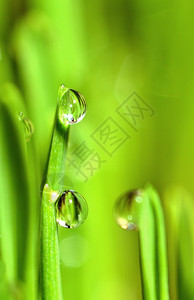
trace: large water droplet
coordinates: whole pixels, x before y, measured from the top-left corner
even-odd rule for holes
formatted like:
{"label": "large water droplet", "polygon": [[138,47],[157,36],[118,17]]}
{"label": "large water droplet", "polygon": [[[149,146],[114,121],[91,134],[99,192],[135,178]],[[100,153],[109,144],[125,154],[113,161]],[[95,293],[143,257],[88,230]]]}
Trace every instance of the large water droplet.
{"label": "large water droplet", "polygon": [[139,217],[139,211],[141,204],[143,200],[142,191],[142,190],[137,189],[139,190],[135,190],[129,191],[122,195],[117,201],[115,205],[114,212],[115,219],[117,223],[121,228],[129,230],[136,230],[138,229]]}
{"label": "large water droplet", "polygon": [[27,118],[24,116],[23,112],[19,112],[18,117],[19,120],[23,125],[24,134],[26,142],[29,142],[32,135],[34,131],[33,123]]}
{"label": "large water droplet", "polygon": [[74,191],[70,190],[66,190],[60,195],[56,204],[56,219],[59,225],[63,227],[70,228],[75,228],[82,224],[86,219],[88,214],[88,207],[86,202],[82,195]]}
{"label": "large water droplet", "polygon": [[86,102],[82,94],[77,91],[68,88],[64,85],[61,85],[59,89],[58,95],[59,99],[58,110],[58,117],[61,123],[66,125],[71,124],[69,125],[74,124],[80,122],[84,117],[86,113]]}

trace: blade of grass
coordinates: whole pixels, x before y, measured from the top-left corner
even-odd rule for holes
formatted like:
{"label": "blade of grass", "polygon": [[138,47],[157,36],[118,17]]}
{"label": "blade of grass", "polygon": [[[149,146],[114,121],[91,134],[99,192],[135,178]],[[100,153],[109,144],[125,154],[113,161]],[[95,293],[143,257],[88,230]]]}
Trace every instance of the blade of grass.
{"label": "blade of grass", "polygon": [[148,183],[144,188],[127,192],[116,202],[115,209],[115,217],[118,224],[121,228],[131,230],[139,229],[138,230],[140,262],[142,281],[142,292],[144,300],[169,300],[168,285],[168,274],[165,231],[165,227],[162,207],[160,201],[159,197],[153,187]]}
{"label": "blade of grass", "polygon": [[[2,259],[5,265],[8,285],[11,293],[14,289],[18,290],[20,287],[17,282],[26,282],[26,269],[30,268],[33,274],[34,266],[28,264],[28,256],[29,248],[33,247],[34,241],[29,231],[30,227],[34,227],[33,211],[30,210],[30,217],[29,214],[29,206],[32,201],[32,197],[30,197],[29,188],[31,184],[32,191],[35,190],[34,182],[30,176],[33,172],[33,169],[29,170],[28,165],[26,149],[26,144],[24,136],[19,125],[17,114],[20,110],[24,112],[24,108],[21,96],[17,88],[11,84],[4,84],[0,90],[1,120],[1,172],[2,176],[1,181],[2,186],[1,191],[1,227],[2,241],[1,245],[2,255]],[[31,298],[34,299],[33,294],[35,287],[29,288],[28,284],[26,284],[26,295],[31,292]],[[35,279],[31,277],[31,286]],[[35,200],[33,196],[33,203],[35,204]],[[25,293],[22,289],[21,293]]]}
{"label": "blade of grass", "polygon": [[169,264],[170,287],[170,294],[176,299],[192,299],[194,294],[193,280],[194,274],[194,244],[193,213],[193,199],[191,195],[183,188],[179,186],[169,187],[165,192],[164,197],[164,205],[167,225],[168,229],[167,233],[168,243]]}
{"label": "blade of grass", "polygon": [[155,264],[156,260],[156,256],[155,233],[155,222],[153,213],[153,209],[149,200],[147,193],[145,191],[143,206],[140,212],[139,220],[139,233],[138,235],[140,247],[140,263],[141,269],[142,287],[143,299],[146,300],[150,299],[151,300],[157,299],[156,280],[156,268]]}
{"label": "blade of grass", "polygon": [[169,299],[168,282],[168,267],[167,258],[166,237],[165,226],[162,206],[158,195],[155,189],[150,185],[146,185],[145,190],[149,198],[150,203],[151,203],[154,215],[155,221],[155,228],[156,232],[155,232],[156,254],[156,270],[155,270],[157,278],[158,290],[158,299],[165,300]]}
{"label": "blade of grass", "polygon": [[142,272],[143,294],[143,298],[146,300],[150,299],[167,300],[169,299],[168,284],[168,271],[166,242],[165,229],[164,219],[163,215],[163,211],[158,194],[155,190],[151,185],[147,184],[144,189],[143,196],[144,200],[143,203],[141,211],[140,209],[139,223],[140,231],[139,229],[140,252],[140,257]]}
{"label": "blade of grass", "polygon": [[35,137],[36,141],[39,146],[39,154],[41,158],[40,163],[44,164],[45,153],[49,143],[49,134],[51,127],[50,116],[52,116],[53,109],[55,109],[55,102],[52,100],[55,99],[55,77],[52,64],[52,54],[53,36],[54,32],[52,32],[53,28],[45,14],[39,11],[31,11],[24,16],[16,25],[12,37],[12,50],[14,54],[15,61],[17,68],[17,74],[16,75],[19,79],[22,85],[30,116],[33,120],[36,129],[36,133]]}
{"label": "blade of grass", "polygon": [[47,173],[46,181],[43,189],[41,205],[41,293],[43,299],[62,299],[61,279],[60,275],[59,252],[57,228],[56,219],[56,214],[55,203],[60,192],[61,184],[59,187],[58,180],[58,175],[64,174],[65,168],[65,161],[67,149],[68,137],[69,129],[69,125],[62,125],[58,118],[58,106],[62,96],[63,95],[68,92],[66,88],[62,86],[59,90],[58,95],[58,103],[56,113],[55,122],[51,144]]}

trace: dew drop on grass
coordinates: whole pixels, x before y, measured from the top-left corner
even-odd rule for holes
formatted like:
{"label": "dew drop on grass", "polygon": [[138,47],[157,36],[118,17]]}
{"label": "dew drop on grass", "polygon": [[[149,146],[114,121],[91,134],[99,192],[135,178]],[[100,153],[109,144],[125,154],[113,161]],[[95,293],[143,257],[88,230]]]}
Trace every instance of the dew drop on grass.
{"label": "dew drop on grass", "polygon": [[59,89],[59,94],[58,92],[59,97],[58,116],[59,119],[61,123],[65,125],[69,125],[77,123],[81,121],[84,117],[86,113],[86,102],[82,94],[75,90],[67,88],[65,85],[61,85]]}
{"label": "dew drop on grass", "polygon": [[56,203],[56,220],[59,225],[66,228],[75,228],[82,224],[86,219],[88,214],[88,208],[86,200],[85,200],[81,194],[72,190],[66,190],[60,195]]}
{"label": "dew drop on grass", "polygon": [[114,216],[117,223],[120,227],[126,230],[138,230],[138,221],[139,209],[143,200],[142,194],[142,190],[138,189],[139,190],[135,190],[129,191],[122,195],[117,201],[114,208]]}
{"label": "dew drop on grass", "polygon": [[23,112],[19,112],[18,117],[19,121],[21,122],[23,126],[22,125],[24,132],[24,134],[26,142],[29,142],[34,131],[33,123],[27,118],[25,117]]}

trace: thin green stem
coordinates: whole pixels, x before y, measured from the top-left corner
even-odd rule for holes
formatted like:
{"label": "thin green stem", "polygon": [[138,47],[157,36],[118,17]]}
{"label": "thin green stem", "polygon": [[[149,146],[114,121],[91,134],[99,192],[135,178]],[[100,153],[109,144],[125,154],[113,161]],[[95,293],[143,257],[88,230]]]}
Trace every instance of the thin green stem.
{"label": "thin green stem", "polygon": [[149,201],[147,193],[144,193],[144,200],[141,207],[139,219],[140,219],[139,224],[139,234],[138,232],[140,247],[140,260],[141,270],[142,282],[143,296],[144,300],[153,300],[157,299],[156,295],[156,284],[155,263],[156,259],[155,238],[155,230],[154,232],[155,223],[152,206]]}
{"label": "thin green stem", "polygon": [[193,215],[194,204],[192,195],[184,188],[179,186],[172,186],[165,191],[164,200],[165,213],[168,230],[167,234],[168,242],[168,252],[170,267],[169,265],[170,288],[170,292],[171,296],[175,299],[185,299],[189,300],[193,299],[194,291],[193,281],[194,275],[194,238]]}
{"label": "thin green stem", "polygon": [[146,185],[143,195],[144,200],[142,204],[142,209],[140,210],[139,221],[139,226],[140,256],[142,272],[143,292],[143,296],[145,300],[152,299],[167,300],[169,299],[168,284],[168,272],[167,257],[166,242],[165,227],[162,207],[158,196],[155,190],[150,185]]}
{"label": "thin green stem", "polygon": [[56,222],[55,213],[55,204],[48,204],[52,199],[52,192],[46,184],[43,191],[42,205],[41,210],[41,227],[42,231],[41,234],[41,289],[42,299],[62,299],[60,272],[59,258],[58,239]]}
{"label": "thin green stem", "polygon": [[163,211],[161,203],[158,195],[154,188],[150,187],[152,186],[147,186],[146,189],[147,189],[151,204],[153,208],[155,220],[156,232],[155,240],[156,240],[156,251],[157,259],[156,272],[158,279],[157,278],[159,294],[159,299],[164,300],[170,299],[169,298],[168,276],[167,248],[166,243],[166,238],[165,225]]}
{"label": "thin green stem", "polygon": [[58,111],[59,101],[61,97],[60,90],[59,93],[58,104],[56,114],[55,123],[51,145],[48,165],[46,181],[44,185],[42,197],[41,208],[41,289],[42,299],[52,299],[58,300],[62,299],[62,294],[60,270],[59,253],[58,239],[56,219],[56,214],[55,203],[59,195],[60,191],[59,180],[59,176],[64,175],[65,169],[65,161],[67,149],[68,137],[69,129],[69,125],[61,124],[58,118]]}

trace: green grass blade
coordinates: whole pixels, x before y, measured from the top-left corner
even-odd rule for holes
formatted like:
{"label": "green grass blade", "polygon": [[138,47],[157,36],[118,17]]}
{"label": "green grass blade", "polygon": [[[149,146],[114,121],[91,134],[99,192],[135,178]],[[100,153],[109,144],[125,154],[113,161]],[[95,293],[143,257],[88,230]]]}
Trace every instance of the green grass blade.
{"label": "green grass blade", "polygon": [[36,254],[37,244],[36,242],[38,230],[37,223],[37,206],[38,202],[37,183],[35,179],[34,164],[34,156],[32,153],[33,143],[29,142],[27,147],[25,139],[25,131],[24,124],[18,120],[18,113],[22,111],[25,116],[25,110],[22,98],[17,88],[12,84],[3,84],[0,91],[1,119],[1,153],[0,157],[1,161],[1,199],[0,203],[1,207],[1,228],[2,240],[1,244],[2,254],[2,258],[6,268],[7,281],[10,287],[9,294],[13,290],[19,291],[20,295],[25,294],[26,298],[37,299],[37,271]]}
{"label": "green grass blade", "polygon": [[115,217],[118,224],[121,228],[131,230],[138,230],[139,244],[140,262],[142,282],[142,292],[144,300],[169,300],[168,285],[168,273],[166,241],[163,211],[159,197],[153,187],[147,184],[144,188],[130,191],[122,195],[120,199],[116,202],[115,209]]}
{"label": "green grass blade", "polygon": [[144,300],[149,300],[147,299],[153,300],[157,298],[156,283],[156,275],[155,271],[156,269],[155,265],[156,259],[155,231],[155,222],[153,213],[153,209],[149,200],[147,193],[144,193],[144,201],[142,204],[142,208],[140,212],[139,221],[140,219],[139,226],[139,232],[140,254],[140,262],[141,270],[142,284],[142,288],[143,296]]}
{"label": "green grass blade", "polygon": [[[60,175],[64,174],[65,166],[65,161],[67,149],[68,136],[69,130],[69,125],[64,126],[60,122],[58,118],[58,106],[57,106],[54,130],[52,139],[47,172],[46,181],[43,190],[41,206],[41,291],[43,299],[62,299],[61,279],[60,275],[59,252],[57,228],[56,219],[56,214],[55,203],[59,195],[61,186],[58,185],[58,180]],[[61,98],[61,90],[59,90],[58,99],[58,103]]]}
{"label": "green grass blade", "polygon": [[34,125],[36,129],[36,133],[35,138],[36,142],[39,146],[39,154],[41,158],[40,163],[44,164],[45,153],[46,153],[49,142],[49,138],[50,130],[52,130],[50,118],[55,107],[55,90],[58,84],[55,84],[55,77],[53,69],[53,63],[52,50],[51,48],[53,40],[52,24],[50,24],[49,20],[42,11],[31,11],[21,18],[21,19],[16,25],[12,37],[12,49],[16,61],[17,69],[17,76],[21,82],[30,116],[33,120]]}
{"label": "green grass blade", "polygon": [[17,113],[23,109],[22,99],[17,89],[12,84],[6,84],[1,87],[0,93],[1,117],[1,158],[2,162],[1,167],[2,184],[1,193],[1,227],[2,241],[1,245],[2,249],[2,259],[6,267],[6,273],[9,284],[17,289],[20,289],[16,282],[19,281],[25,282],[26,255],[29,224],[28,220],[29,208],[28,179],[28,168],[26,156],[26,149],[25,142],[18,123]]}
{"label": "green grass blade", "polygon": [[169,298],[168,283],[168,270],[167,255],[166,238],[165,225],[164,220],[163,211],[159,197],[157,193],[153,187],[149,185],[148,184],[145,188],[146,191],[150,200],[153,210],[155,220],[155,224],[156,236],[155,235],[156,242],[155,240],[156,246],[156,262],[157,260],[156,269],[157,278],[158,290],[158,298],[162,300],[168,300]]}
{"label": "green grass blade", "polygon": [[164,196],[164,202],[166,221],[168,229],[167,233],[168,243],[169,266],[170,286],[170,294],[176,299],[189,299],[187,300],[193,299],[194,293],[193,279],[194,277],[194,238],[193,215],[193,199],[189,192],[183,188],[179,186],[175,186],[167,189]]}
{"label": "green grass blade", "polygon": [[169,299],[168,282],[168,265],[167,260],[166,237],[163,211],[158,194],[152,186],[147,184],[143,191],[143,199],[139,215],[139,230],[140,252],[140,258],[142,275],[143,293],[143,298],[146,300],[150,299],[167,300]]}

